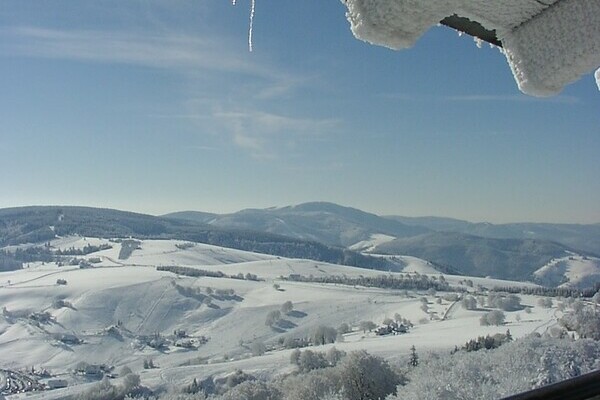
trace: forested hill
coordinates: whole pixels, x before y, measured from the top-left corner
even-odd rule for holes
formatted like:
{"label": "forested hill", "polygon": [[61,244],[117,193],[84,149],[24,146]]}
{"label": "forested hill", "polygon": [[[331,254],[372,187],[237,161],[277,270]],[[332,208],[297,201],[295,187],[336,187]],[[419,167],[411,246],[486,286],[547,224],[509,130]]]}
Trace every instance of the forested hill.
{"label": "forested hill", "polygon": [[0,209],[0,247],[28,243],[44,243],[58,236],[77,235],[93,237],[126,237],[185,240],[292,258],[304,258],[333,263],[373,269],[388,270],[395,267],[388,260],[362,255],[356,252],[315,242],[295,239],[279,235],[253,231],[220,228],[197,222],[172,219],[116,210],[85,207],[38,206],[40,207],[29,207]]}
{"label": "forested hill", "polygon": [[392,216],[386,217],[405,224],[440,232],[455,232],[482,237],[500,239],[526,239],[543,240],[557,242],[578,250],[600,255],[600,224],[569,224],[547,223],[508,223],[504,224],[476,223],[456,219],[435,217],[411,217]]}
{"label": "forested hill", "polygon": [[298,239],[318,241],[332,246],[349,247],[361,241],[370,239],[374,235],[381,234],[397,238],[414,236],[432,231],[430,229],[406,224],[353,208],[325,202],[313,202],[279,208],[259,209],[247,209],[231,214],[221,215],[190,211],[167,214],[166,217],[209,223],[211,226],[254,230],[293,237]]}
{"label": "forested hill", "polygon": [[483,238],[459,233],[437,232],[409,238],[397,239],[377,246],[373,251],[384,254],[400,254],[414,256],[445,265],[452,266],[462,274],[476,276],[492,276],[498,278],[514,280],[534,280],[533,273],[554,259],[568,255],[569,248],[563,245],[548,241],[525,239],[499,239]]}

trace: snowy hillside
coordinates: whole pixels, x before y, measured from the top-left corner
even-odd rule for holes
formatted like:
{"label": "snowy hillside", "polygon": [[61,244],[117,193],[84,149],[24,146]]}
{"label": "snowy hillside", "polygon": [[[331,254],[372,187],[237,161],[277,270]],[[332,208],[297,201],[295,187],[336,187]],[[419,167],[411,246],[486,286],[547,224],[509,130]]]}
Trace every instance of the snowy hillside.
{"label": "snowy hillside", "polygon": [[[82,363],[118,368],[126,366],[141,374],[142,383],[152,389],[188,384],[191,376],[199,378],[228,373],[240,368],[257,376],[272,376],[290,371],[290,350],[281,345],[288,338],[302,340],[323,323],[334,328],[346,323],[350,329],[334,346],[345,351],[363,349],[390,359],[404,358],[413,344],[420,349],[451,349],[478,335],[502,333],[509,329],[516,338],[534,331],[543,333],[555,324],[560,313],[553,307],[539,307],[537,296],[521,295],[521,305],[514,311],[506,312],[506,322],[499,326],[481,326],[479,319],[492,308],[485,306],[471,310],[463,309],[457,300],[459,296],[446,292],[394,289],[314,282],[309,279],[340,277],[355,279],[380,276],[381,272],[299,259],[289,259],[182,241],[140,240],[127,258],[120,250],[129,244],[94,238],[70,237],[51,241],[53,251],[71,252],[101,245],[113,247],[77,257],[80,264],[30,263],[29,268],[0,274],[0,303],[4,308],[0,323],[0,368],[13,371],[34,367],[48,369],[53,376],[68,381],[68,387],[44,392],[27,398],[55,398],[83,390],[98,379],[96,375],[72,374]],[[388,278],[445,281],[454,289],[480,293],[497,286],[536,287],[532,284],[439,274],[427,261],[403,256],[404,273],[386,273]],[[362,320],[378,323],[397,314],[415,324],[406,334],[382,336],[360,329]],[[224,274],[216,276],[190,276],[157,270],[154,266],[178,266],[186,275],[190,270]],[[270,325],[265,323],[269,313],[277,311],[289,300],[293,306]],[[281,280],[289,275],[306,277],[306,282]],[[256,343],[260,343],[266,351],[255,352]],[[143,369],[149,359],[156,368]]]}
{"label": "snowy hillside", "polygon": [[[301,240],[308,239],[335,246],[343,246],[352,251],[361,252],[365,255],[381,254],[414,256],[435,263],[438,270],[449,273],[517,280],[533,280],[533,272],[555,258],[564,256],[576,248],[596,249],[600,230],[597,225],[555,224],[540,224],[530,223],[497,225],[486,223],[473,223],[445,218],[427,217],[417,218],[395,217],[383,217],[353,208],[325,202],[312,202],[291,206],[262,209],[250,209],[227,215],[218,215],[199,212],[182,212],[170,214],[165,217],[206,223],[226,229],[244,229],[284,235]],[[401,270],[402,265],[375,266],[381,270]],[[292,257],[303,257],[297,254]]]}
{"label": "snowy hillside", "polygon": [[548,263],[551,259],[567,255],[568,248],[553,242],[525,239],[497,239],[485,238],[458,233],[442,232],[436,232],[409,238],[402,238],[380,244],[373,251],[374,253],[408,255],[431,261],[437,264],[449,266],[456,270],[461,274],[474,276],[491,276],[502,279],[521,280],[532,280],[534,271]]}
{"label": "snowy hillside", "polygon": [[206,213],[198,212],[182,212],[165,215],[165,217],[194,221],[202,221],[218,227],[252,230],[282,235],[299,239],[312,240],[334,246],[340,246],[349,247],[361,241],[369,241],[373,237],[408,237],[428,232],[428,229],[417,226],[411,226],[370,213],[353,208],[325,202],[311,202],[292,206],[263,209],[249,209],[226,215],[214,215],[211,219],[206,219]]}
{"label": "snowy hillside", "polygon": [[600,259],[592,257],[583,256],[573,253],[568,256],[551,260],[549,263],[534,272],[535,277],[537,282],[544,285],[551,286],[572,287],[579,288],[592,287],[600,281]]}

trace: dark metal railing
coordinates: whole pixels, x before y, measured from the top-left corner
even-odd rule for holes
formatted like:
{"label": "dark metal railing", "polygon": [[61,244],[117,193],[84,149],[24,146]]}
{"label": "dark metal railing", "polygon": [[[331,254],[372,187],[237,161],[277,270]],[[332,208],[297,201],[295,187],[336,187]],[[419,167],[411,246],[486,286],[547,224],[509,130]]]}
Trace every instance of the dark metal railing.
{"label": "dark metal railing", "polygon": [[593,372],[543,387],[519,394],[507,397],[501,400],[593,400],[600,400],[600,369]]}

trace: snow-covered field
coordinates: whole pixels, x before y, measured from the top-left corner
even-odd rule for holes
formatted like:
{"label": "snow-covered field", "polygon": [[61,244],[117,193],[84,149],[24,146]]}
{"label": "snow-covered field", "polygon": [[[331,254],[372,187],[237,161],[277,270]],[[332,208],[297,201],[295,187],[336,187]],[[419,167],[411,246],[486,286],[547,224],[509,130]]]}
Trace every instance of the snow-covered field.
{"label": "snow-covered field", "polygon": [[[53,249],[83,248],[87,245],[110,244],[114,247],[77,258],[100,258],[91,267],[59,266],[53,263],[31,263],[27,269],[0,273],[0,303],[4,309],[0,321],[0,369],[46,368],[69,383],[69,387],[30,395],[26,398],[60,398],[83,389],[96,378],[71,374],[80,362],[114,366],[116,372],[124,365],[141,374],[142,384],[152,388],[189,384],[191,379],[226,373],[240,369],[258,376],[271,376],[291,370],[289,359],[291,350],[281,348],[278,341],[289,335],[298,338],[306,337],[319,325],[337,327],[346,322],[353,330],[334,346],[345,351],[360,349],[391,359],[405,357],[412,345],[421,351],[453,348],[479,335],[502,333],[509,329],[515,338],[534,332],[542,333],[552,327],[561,313],[555,308],[539,308],[536,296],[521,296],[523,305],[531,308],[506,313],[506,322],[500,326],[480,326],[479,318],[488,310],[464,310],[457,301],[443,299],[448,293],[432,293],[280,280],[280,276],[296,275],[311,276],[344,275],[351,277],[382,275],[382,272],[329,264],[308,260],[288,259],[200,244],[187,245],[179,241],[144,240],[128,259],[119,260],[120,245],[103,239],[65,238],[51,242]],[[373,332],[363,332],[359,327],[360,321],[372,321],[378,324],[397,313],[413,322],[415,326],[405,335],[376,336]],[[255,273],[261,280],[184,276],[155,269],[161,266],[182,266],[222,272],[228,275]],[[448,283],[473,291],[480,285],[485,287],[519,285],[514,282],[444,275]],[[403,256],[406,267],[404,274],[442,276],[425,261]],[[285,301],[292,301],[294,309],[272,327],[265,324],[267,313],[280,309]],[[267,351],[263,356],[252,356],[251,347],[254,342],[265,343]],[[155,350],[149,343],[158,334],[167,341],[164,347]],[[158,368],[143,370],[143,361],[151,358]],[[422,310],[422,297],[427,297],[428,312]],[[178,330],[185,331],[184,339],[173,334]],[[182,341],[191,347],[177,347]],[[57,284],[58,279],[64,280],[67,284]]]}

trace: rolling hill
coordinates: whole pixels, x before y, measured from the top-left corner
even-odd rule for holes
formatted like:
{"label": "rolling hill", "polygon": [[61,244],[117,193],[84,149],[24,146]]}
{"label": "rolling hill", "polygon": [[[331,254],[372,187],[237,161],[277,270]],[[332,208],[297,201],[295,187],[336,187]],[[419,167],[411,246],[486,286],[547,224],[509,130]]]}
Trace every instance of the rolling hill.
{"label": "rolling hill", "polygon": [[358,242],[366,240],[376,233],[396,237],[409,237],[429,232],[430,229],[417,226],[413,226],[365,212],[357,209],[324,202],[312,202],[298,205],[278,208],[260,209],[247,209],[232,214],[218,215],[190,211],[168,214],[163,217],[171,218],[198,221],[219,227],[253,230],[283,235],[299,239],[316,241],[330,245],[348,247]]}
{"label": "rolling hill", "polygon": [[[522,224],[495,225],[486,223],[477,224],[450,218],[428,217],[383,217],[352,208],[324,202],[313,202],[292,206],[264,209],[250,209],[227,215],[220,215],[189,211],[170,214],[166,216],[173,219],[190,220],[224,228],[247,229],[280,234],[300,239],[308,239],[332,245],[341,246],[366,254],[381,254],[415,256],[447,268],[446,272],[455,271],[461,274],[480,276],[489,276],[505,279],[534,280],[533,272],[556,258],[565,257],[570,251],[585,256],[593,256],[593,252],[580,249],[594,249],[600,245],[600,225]],[[577,278],[582,282],[593,282],[596,278],[585,279]]]}
{"label": "rolling hill", "polygon": [[416,226],[439,232],[457,232],[482,237],[504,239],[532,239],[554,241],[579,250],[596,254],[600,254],[600,224],[563,224],[541,223],[510,223],[506,224],[474,223],[456,219],[436,217],[411,217],[391,216],[387,218],[409,225]]}
{"label": "rolling hill", "polygon": [[[311,241],[274,234],[257,230],[227,228],[195,222],[115,210],[84,207],[68,207],[47,206],[0,209],[0,247],[29,243],[45,243],[57,237],[72,235],[111,238],[127,238],[131,236],[144,239],[175,239],[208,244],[286,257],[311,259],[333,263],[385,270],[398,268],[393,264],[384,259],[366,256],[355,251]],[[14,266],[12,254],[0,253],[0,266]],[[15,261],[34,261],[27,258]]]}
{"label": "rolling hill", "polygon": [[452,267],[464,275],[487,276],[504,279],[519,280],[534,280],[533,273],[553,259],[567,256],[569,249],[560,244],[546,241],[527,239],[498,239],[484,238],[460,233],[436,232],[413,237],[397,239],[377,246],[373,249],[373,253],[410,255]]}
{"label": "rolling hill", "polygon": [[[81,257],[100,260],[88,268],[37,262],[22,270],[0,273],[0,303],[4,306],[0,318],[0,374],[11,375],[10,385],[0,388],[8,394],[34,399],[84,398],[80,394],[108,375],[114,384],[125,365],[139,375],[142,385],[158,393],[168,389],[180,390],[194,379],[220,378],[240,369],[266,380],[295,370],[290,361],[291,348],[285,346],[286,338],[306,338],[322,324],[334,327],[347,324],[349,328],[334,345],[345,352],[362,349],[401,363],[413,344],[421,351],[441,350],[445,353],[477,335],[505,333],[507,326],[482,326],[479,321],[488,309],[467,310],[459,306],[458,293],[506,285],[535,288],[532,284],[471,277],[443,276],[451,286],[446,292],[389,289],[359,285],[293,281],[279,278],[293,274],[305,277],[343,277],[347,279],[412,276],[416,280],[440,281],[443,277],[422,260],[406,260],[411,267],[401,274],[385,273],[308,260],[277,257],[208,245],[175,240],[138,239],[139,247],[125,260],[119,259],[119,245],[103,238],[70,236],[50,240],[47,247],[54,251],[82,250],[91,244],[114,246]],[[505,313],[512,334],[516,338],[535,332],[544,333],[557,323],[555,308],[539,307],[537,295],[522,295],[522,305],[531,309],[527,313],[522,309]],[[380,322],[397,314],[415,324],[406,334],[381,336],[360,329],[361,321]],[[54,378],[66,380],[67,388],[20,393],[18,385],[24,377],[40,383]],[[174,265],[193,269],[225,272],[226,276],[188,276],[161,270],[160,265]],[[282,313],[280,320],[271,325],[264,323],[269,313],[280,310],[286,301],[293,303],[293,311]],[[106,369],[100,373],[74,372],[89,364],[103,365]],[[31,373],[31,365],[37,372],[47,368],[50,378]],[[240,274],[256,274],[258,279],[236,278]],[[333,344],[310,348],[320,352],[329,349]],[[265,349],[256,353],[254,343],[261,343]],[[151,359],[154,368],[143,367]]]}

